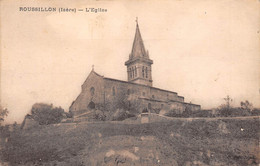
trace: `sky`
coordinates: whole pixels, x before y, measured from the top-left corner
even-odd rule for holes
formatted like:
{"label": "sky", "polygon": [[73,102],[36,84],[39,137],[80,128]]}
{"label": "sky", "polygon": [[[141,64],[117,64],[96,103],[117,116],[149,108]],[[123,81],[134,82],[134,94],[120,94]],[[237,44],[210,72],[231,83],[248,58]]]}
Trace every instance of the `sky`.
{"label": "sky", "polygon": [[[224,103],[224,99],[228,94],[233,100],[233,106],[239,106],[240,101],[248,100],[256,107],[260,107],[260,2],[256,0],[221,0],[217,1],[205,0],[193,0],[137,1],[101,0],[97,1],[83,0],[76,1],[68,0],[61,1],[55,0],[1,0],[1,7],[1,86],[1,105],[10,111],[7,122],[21,122],[26,114],[30,112],[32,105],[38,102],[51,103],[55,106],[60,106],[67,111],[72,102],[80,94],[81,86],[94,66],[96,72],[107,77],[123,80],[127,80],[126,68],[123,63],[128,60],[134,37],[137,17],[145,47],[149,52],[150,57],[154,62],[152,68],[153,86],[164,89],[177,92],[179,96],[184,96],[186,102],[200,104],[203,109],[214,108]],[[20,12],[18,7],[57,7],[83,9],[92,7],[108,9],[106,13],[96,13],[78,12],[74,13],[44,12]]]}

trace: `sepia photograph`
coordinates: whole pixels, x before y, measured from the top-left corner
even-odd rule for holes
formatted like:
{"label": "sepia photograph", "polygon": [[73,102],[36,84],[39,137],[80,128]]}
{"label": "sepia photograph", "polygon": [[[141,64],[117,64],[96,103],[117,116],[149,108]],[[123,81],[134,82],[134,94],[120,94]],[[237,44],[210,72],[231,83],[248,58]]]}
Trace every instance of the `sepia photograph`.
{"label": "sepia photograph", "polygon": [[0,166],[207,166],[258,166],[260,161],[260,0],[254,0],[99,0],[43,0],[0,0]]}

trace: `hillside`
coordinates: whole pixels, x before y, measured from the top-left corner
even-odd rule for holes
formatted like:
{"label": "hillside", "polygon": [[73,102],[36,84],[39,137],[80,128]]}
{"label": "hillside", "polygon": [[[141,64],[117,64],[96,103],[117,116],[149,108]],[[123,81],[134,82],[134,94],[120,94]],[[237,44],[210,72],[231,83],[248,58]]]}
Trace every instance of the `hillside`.
{"label": "hillside", "polygon": [[80,166],[99,165],[178,165],[184,165],[188,166],[195,165],[255,165],[259,164],[259,151],[258,147],[259,133],[259,118],[251,119],[218,119],[209,121],[201,119],[194,120],[180,119],[176,119],[164,122],[143,124],[127,124],[123,122],[118,122],[90,123],[85,122],[77,123],[63,123],[56,125],[44,125],[29,129],[16,131],[11,134],[7,143],[1,148],[1,161],[13,165],[76,165]]}

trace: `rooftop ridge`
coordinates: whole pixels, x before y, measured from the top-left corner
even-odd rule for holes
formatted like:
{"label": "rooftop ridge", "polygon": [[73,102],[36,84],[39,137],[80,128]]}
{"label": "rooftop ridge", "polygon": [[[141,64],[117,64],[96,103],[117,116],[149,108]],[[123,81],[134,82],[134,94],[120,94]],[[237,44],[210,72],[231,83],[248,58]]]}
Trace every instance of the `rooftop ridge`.
{"label": "rooftop ridge", "polygon": [[136,83],[132,82],[125,81],[112,78],[104,77],[102,78],[115,81],[119,81],[120,82],[133,84],[141,86],[148,87],[150,88],[159,90],[172,93],[177,94],[179,93],[167,90],[161,89],[159,88],[146,85]]}

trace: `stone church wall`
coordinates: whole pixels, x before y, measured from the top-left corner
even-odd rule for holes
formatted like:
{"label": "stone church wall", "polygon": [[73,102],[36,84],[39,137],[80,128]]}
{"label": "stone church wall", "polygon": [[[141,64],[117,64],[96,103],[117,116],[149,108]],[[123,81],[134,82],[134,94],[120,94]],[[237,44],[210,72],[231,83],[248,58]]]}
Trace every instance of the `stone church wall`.
{"label": "stone church wall", "polygon": [[[105,89],[105,102],[108,103],[112,104],[122,99],[123,98],[131,100],[137,99],[140,100],[140,106],[139,110],[140,114],[144,109],[150,110],[152,112],[157,113],[162,109],[166,109],[168,110],[174,108],[183,111],[185,110],[185,103],[179,103],[184,101],[184,98],[177,95],[177,94],[178,93],[161,90],[157,88],[135,84],[130,83],[122,81],[111,79],[106,78],[104,83]],[[167,102],[170,100],[180,101],[173,104]]]}
{"label": "stone church wall", "polygon": [[[103,78],[104,77],[100,76],[94,72],[91,72],[85,82],[83,83],[80,95],[77,98],[73,103],[70,108],[70,111],[72,111],[74,115],[74,116],[85,112],[89,109],[90,106],[95,107],[96,107],[96,105],[103,103],[104,99],[104,83]],[[93,102],[92,104],[89,103]]]}
{"label": "stone church wall", "polygon": [[201,107],[202,106],[193,104],[187,103],[185,104],[187,108],[188,107],[191,111],[197,111],[201,109]]}
{"label": "stone church wall", "polygon": [[178,110],[181,114],[187,107],[192,110],[196,110],[200,109],[200,106],[187,103],[184,103],[184,98],[177,95],[177,93],[159,89],[157,88],[141,85],[131,83],[127,82],[103,77],[92,71],[82,86],[82,90],[80,94],[70,107],[70,111],[76,116],[94,108],[100,109],[102,106],[104,110],[111,111],[116,111],[117,108],[120,107],[120,101],[124,100],[125,101],[129,102],[129,104],[138,104],[138,108],[135,109],[140,113],[144,110],[148,110],[153,113],[159,113],[160,110]]}
{"label": "stone church wall", "polygon": [[150,99],[146,98],[142,98],[139,100],[142,100],[142,105],[145,110],[145,108],[148,109],[149,112],[154,113],[159,113],[160,110],[165,109],[169,109],[169,104],[168,106],[167,102],[163,101]]}
{"label": "stone church wall", "polygon": [[174,110],[175,111],[178,113],[183,113],[184,110],[185,112],[186,105],[183,103],[175,102],[171,102],[170,106],[170,110]]}
{"label": "stone church wall", "polygon": [[[109,79],[105,79],[105,99],[106,105],[110,105],[108,109],[112,109],[116,107],[116,103],[118,103],[118,101],[123,100],[125,101],[130,100],[128,101],[138,100],[139,96],[141,96],[143,91],[148,91],[147,88],[144,87],[139,85],[133,84],[127,82],[114,80]],[[111,104],[115,104],[113,105],[111,107]]]}

